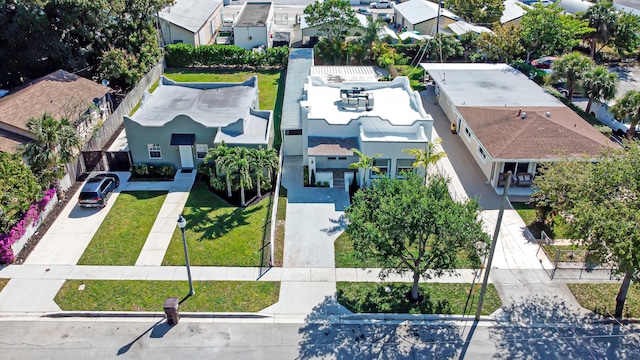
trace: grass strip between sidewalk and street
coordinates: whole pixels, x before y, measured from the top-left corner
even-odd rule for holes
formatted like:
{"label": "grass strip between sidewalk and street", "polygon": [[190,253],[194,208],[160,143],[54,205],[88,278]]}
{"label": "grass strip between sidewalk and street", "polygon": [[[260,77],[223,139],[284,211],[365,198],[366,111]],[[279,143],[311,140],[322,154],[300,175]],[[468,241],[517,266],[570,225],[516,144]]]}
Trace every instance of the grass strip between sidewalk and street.
{"label": "grass strip between sidewalk and street", "polygon": [[123,192],[119,194],[113,206],[88,245],[78,263],[80,265],[135,265],[137,260],[166,197],[167,191],[136,191],[134,192]]}
{"label": "grass strip between sidewalk and street", "polygon": [[[406,295],[412,288],[412,283],[384,283],[362,282],[337,282],[337,289],[338,302],[354,313],[398,313],[421,314],[475,314],[476,307],[479,291],[479,284],[461,283],[419,283],[420,295],[425,298],[417,304],[409,301]],[[488,284],[483,305],[482,315],[488,315],[499,309],[502,304],[495,288],[492,284]],[[473,290],[470,297],[469,292]]]}
{"label": "grass strip between sidewalk and street", "polygon": [[[586,309],[605,316],[611,316],[615,313],[616,297],[620,289],[620,284],[568,284],[569,288],[580,305]],[[640,284],[632,284],[629,289],[623,313],[623,316],[627,318],[640,318]]]}
{"label": "grass strip between sidewalk and street", "polygon": [[[191,265],[202,266],[260,266],[263,230],[269,231],[267,216],[268,212],[269,198],[265,198],[257,204],[244,208],[236,207],[228,203],[209,190],[205,182],[199,181],[193,185],[184,209],[183,214],[187,222],[185,230]],[[185,264],[181,231],[176,227],[165,255],[162,264],[178,266]],[[269,251],[268,246],[265,251]]]}
{"label": "grass strip between sidewalk and street", "polygon": [[10,279],[0,279],[0,291],[2,291],[2,289],[6,286]]}
{"label": "grass strip between sidewalk and street", "polygon": [[[190,291],[187,281],[154,281],[132,280],[67,280],[54,299],[63,311],[163,311],[163,303],[167,297],[177,297],[181,299]],[[180,305],[180,311],[205,312],[256,312],[278,302],[280,282],[230,281],[200,281],[194,283],[195,294]],[[78,289],[84,283],[84,290]]]}

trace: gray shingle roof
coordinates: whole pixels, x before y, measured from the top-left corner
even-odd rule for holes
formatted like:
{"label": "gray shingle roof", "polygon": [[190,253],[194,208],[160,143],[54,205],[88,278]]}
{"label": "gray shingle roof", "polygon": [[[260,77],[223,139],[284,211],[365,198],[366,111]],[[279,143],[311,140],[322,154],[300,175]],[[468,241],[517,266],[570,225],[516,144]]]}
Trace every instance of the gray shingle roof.
{"label": "gray shingle roof", "polygon": [[215,10],[221,5],[221,1],[217,0],[176,0],[173,5],[164,9],[159,13],[159,17],[169,22],[194,33],[200,29]]}
{"label": "gray shingle roof", "polygon": [[300,102],[303,97],[303,90],[305,81],[310,74],[310,70],[313,65],[313,49],[291,49],[289,55],[288,66],[285,85],[285,92],[283,102],[283,107],[281,125],[281,130],[294,129],[302,129],[301,118]]}

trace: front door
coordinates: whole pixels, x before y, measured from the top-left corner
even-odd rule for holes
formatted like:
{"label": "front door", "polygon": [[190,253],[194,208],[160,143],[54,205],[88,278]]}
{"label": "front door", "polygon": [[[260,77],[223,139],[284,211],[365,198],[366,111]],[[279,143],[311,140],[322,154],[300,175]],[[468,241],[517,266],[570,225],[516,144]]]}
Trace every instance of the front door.
{"label": "front door", "polygon": [[190,169],[194,168],[193,154],[192,150],[192,146],[188,145],[180,145],[179,148],[181,164],[181,167],[186,169]]}

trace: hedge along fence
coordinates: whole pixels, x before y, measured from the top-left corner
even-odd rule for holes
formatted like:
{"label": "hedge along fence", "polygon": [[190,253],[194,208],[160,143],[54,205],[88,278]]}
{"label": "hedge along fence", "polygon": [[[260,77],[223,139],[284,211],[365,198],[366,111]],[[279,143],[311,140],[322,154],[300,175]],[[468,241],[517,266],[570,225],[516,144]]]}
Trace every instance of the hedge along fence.
{"label": "hedge along fence", "polygon": [[205,45],[196,47],[192,45],[183,43],[179,44],[170,44],[165,47],[165,60],[168,67],[218,66],[242,66],[265,67],[286,67],[289,53],[289,47],[284,47],[268,48],[263,51],[257,51],[249,50],[233,45]]}

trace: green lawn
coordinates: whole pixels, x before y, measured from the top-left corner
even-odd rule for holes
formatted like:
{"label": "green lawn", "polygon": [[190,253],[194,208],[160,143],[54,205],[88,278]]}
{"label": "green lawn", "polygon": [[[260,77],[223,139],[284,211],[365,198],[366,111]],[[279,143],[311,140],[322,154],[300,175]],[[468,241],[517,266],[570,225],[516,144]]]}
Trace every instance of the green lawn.
{"label": "green lawn", "polygon": [[538,221],[537,213],[535,208],[531,208],[529,204],[521,202],[513,202],[512,206],[518,213],[536,239],[541,239],[541,232],[543,231],[553,239],[571,239],[572,237],[569,227],[565,220],[559,215],[554,217],[552,222],[548,224]]}
{"label": "green lawn", "polygon": [[420,66],[415,67],[407,65],[395,65],[395,67],[398,72],[400,76],[408,76],[409,78],[411,87],[415,90],[420,91],[427,89],[422,81],[424,74],[424,69]]}
{"label": "green lawn", "polygon": [[[411,283],[386,283],[352,282],[337,282],[338,301],[352,312],[359,313],[400,313],[423,314],[466,314],[475,313],[476,303],[479,291],[474,284],[471,298],[469,294],[473,284],[445,283],[420,283],[420,294],[424,296],[424,300],[417,304],[409,302],[404,295],[411,289]],[[501,306],[501,302],[493,285],[489,284],[485,296],[482,314],[487,315],[491,314]],[[390,287],[391,291],[387,292],[386,286]]]}
{"label": "green lawn", "polygon": [[281,186],[280,188],[277,209],[276,220],[277,222],[275,232],[275,257],[274,266],[282,266],[283,260],[284,239],[285,233],[286,216],[287,198],[287,189]]}
{"label": "green lawn", "polygon": [[[270,231],[266,226],[268,222],[267,216],[268,212],[269,198],[265,198],[258,204],[245,208],[237,208],[231,205],[210,191],[205,182],[199,181],[194,184],[183,212],[187,222],[186,231],[190,260],[192,265],[207,266],[260,266],[263,230]],[[163,261],[163,265],[185,265],[181,232],[176,228]]]}
{"label": "green lawn", "polygon": [[[163,311],[163,303],[167,297],[177,297],[181,299],[190,291],[187,281],[151,281],[129,280],[67,280],[55,297],[55,301],[64,311]],[[209,312],[256,312],[273,304],[278,301],[280,282],[258,282],[204,281],[194,283],[195,295],[187,299],[180,307],[180,311]],[[79,286],[84,283],[84,290],[79,290]]]}
{"label": "green lawn", "polygon": [[[604,316],[614,316],[616,301],[616,296],[620,288],[620,284],[568,284],[569,288],[572,292],[581,306]],[[640,317],[640,284],[632,284],[629,290],[623,313],[623,316],[629,318],[636,318]]]}
{"label": "green lawn", "polygon": [[78,263],[82,265],[134,265],[154,223],[166,196],[167,191],[137,191],[135,192],[124,192],[120,193],[115,203],[95,234]]}
{"label": "green lawn", "polygon": [[[158,80],[149,88],[148,92],[153,93],[158,86],[159,82],[159,80]],[[129,116],[132,116],[139,108],[140,107],[141,101],[139,101],[134,108],[130,111]]]}
{"label": "green lawn", "polygon": [[[353,244],[346,232],[343,232],[334,242],[335,263],[337,268],[379,268],[384,266],[377,259],[370,258],[362,260],[357,258],[355,250],[353,248]],[[457,268],[474,268],[466,257],[459,257],[457,260]]]}

